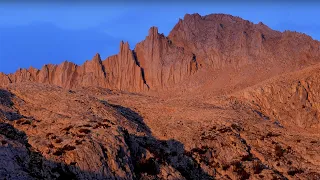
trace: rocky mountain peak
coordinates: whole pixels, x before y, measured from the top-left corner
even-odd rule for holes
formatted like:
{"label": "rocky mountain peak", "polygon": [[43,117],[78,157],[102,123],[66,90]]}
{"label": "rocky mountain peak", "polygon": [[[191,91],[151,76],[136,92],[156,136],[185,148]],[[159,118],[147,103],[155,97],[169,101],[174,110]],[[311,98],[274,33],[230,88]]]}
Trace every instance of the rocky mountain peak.
{"label": "rocky mountain peak", "polygon": [[156,37],[158,34],[158,27],[153,26],[149,29],[148,36],[152,37]]}
{"label": "rocky mountain peak", "polygon": [[96,53],[96,54],[93,58],[92,60],[94,61],[101,62],[101,57],[99,53]]}
{"label": "rocky mountain peak", "polygon": [[[98,53],[93,57],[91,61],[87,61],[81,66],[65,62],[60,65],[51,65],[45,66],[40,70],[30,69],[21,71],[8,75],[1,74],[4,83],[33,81],[58,85],[67,88],[72,88],[84,86],[95,86],[139,92],[149,90],[161,91],[190,81],[198,71],[214,71],[218,69],[233,68],[240,70],[248,66],[255,68],[261,67],[280,68],[277,72],[282,73],[298,67],[305,66],[316,61],[320,55],[319,52],[319,42],[313,40],[309,37],[298,33],[286,31],[283,33],[271,29],[262,23],[255,24],[242,18],[226,14],[212,14],[204,16],[197,13],[193,14],[186,14],[183,19],[179,20],[167,37],[159,33],[158,28],[154,26],[150,28],[146,39],[137,44],[133,51],[129,46],[128,42],[121,41],[120,46],[119,53],[109,57],[102,61]],[[196,75],[195,81],[199,82],[200,75]]]}

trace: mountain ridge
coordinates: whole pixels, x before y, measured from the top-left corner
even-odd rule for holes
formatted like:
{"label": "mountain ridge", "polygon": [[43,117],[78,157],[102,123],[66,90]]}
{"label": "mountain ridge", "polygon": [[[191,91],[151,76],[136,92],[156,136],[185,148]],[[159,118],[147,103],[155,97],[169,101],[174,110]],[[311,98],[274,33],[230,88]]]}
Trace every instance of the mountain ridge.
{"label": "mountain ridge", "polygon": [[157,27],[151,27],[148,34],[144,40],[136,44],[135,48],[130,50],[129,43],[121,41],[118,54],[110,56],[103,61],[98,53],[89,62],[88,60],[81,65],[77,65],[71,62],[66,61],[58,65],[47,64],[38,70],[31,67],[28,69],[20,69],[15,72],[7,75],[2,73],[0,75],[2,85],[10,83],[32,81],[36,82],[54,84],[66,88],[75,88],[85,86],[97,86],[107,88],[136,92],[159,91],[174,87],[179,83],[188,82],[197,71],[203,68],[215,70],[230,67],[237,69],[257,63],[261,66],[265,66],[271,68],[282,66],[280,73],[295,69],[299,66],[306,66],[318,61],[320,54],[320,42],[312,39],[309,35],[288,31],[281,32],[273,30],[261,22],[256,24],[238,17],[226,14],[212,14],[204,16],[196,14],[186,14],[183,19],[180,19],[167,36],[159,33]]}

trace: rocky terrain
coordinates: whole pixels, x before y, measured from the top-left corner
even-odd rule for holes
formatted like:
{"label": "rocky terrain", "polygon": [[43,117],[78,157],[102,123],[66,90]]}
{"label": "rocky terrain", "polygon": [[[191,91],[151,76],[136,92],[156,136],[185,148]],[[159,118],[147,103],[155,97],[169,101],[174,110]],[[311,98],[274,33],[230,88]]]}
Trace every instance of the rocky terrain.
{"label": "rocky terrain", "polygon": [[0,74],[0,179],[135,179],[162,179],[166,180],[195,179],[303,179],[320,180],[320,81],[320,43],[307,35],[288,31],[282,32],[274,31],[262,23],[254,24],[241,18],[223,14],[213,14],[205,16],[187,14],[184,18],[179,21],[167,37],[158,33],[157,27],[151,27],[147,37],[132,50],[127,42],[121,42],[119,53],[104,60],[98,54],[81,66],[67,61],[59,65],[45,65],[40,70],[33,68],[19,70],[12,74]]}
{"label": "rocky terrain", "polygon": [[[119,53],[102,61],[99,54],[95,55],[91,61],[87,61],[80,66],[70,62],[65,62],[59,65],[48,64],[39,70],[31,67],[27,69],[21,69],[10,75],[0,74],[1,84],[24,82],[34,82],[52,84],[67,88],[73,88],[95,86],[132,92],[161,91],[171,89],[175,86],[181,89],[183,84],[188,89],[198,86],[203,86],[217,79],[215,73],[219,70],[235,72],[233,76],[241,76],[243,79],[231,78],[239,84],[246,82],[248,86],[282,73],[300,69],[309,65],[317,63],[320,55],[320,43],[309,36],[295,32],[286,31],[282,33],[271,29],[262,23],[254,24],[241,18],[223,14],[213,14],[205,16],[197,14],[186,14],[184,19],[179,21],[167,37],[159,33],[157,27],[151,27],[145,40],[137,44],[133,51],[127,42],[120,42]],[[225,74],[218,73],[219,78],[228,79]],[[212,77],[208,77],[208,73],[212,74]],[[199,88],[203,90],[212,88]]]}

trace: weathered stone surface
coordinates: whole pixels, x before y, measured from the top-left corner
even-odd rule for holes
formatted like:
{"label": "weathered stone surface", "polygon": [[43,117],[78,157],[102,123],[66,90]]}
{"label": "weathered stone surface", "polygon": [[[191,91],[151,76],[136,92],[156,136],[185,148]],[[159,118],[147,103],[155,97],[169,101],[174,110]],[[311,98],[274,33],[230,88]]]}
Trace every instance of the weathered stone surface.
{"label": "weathered stone surface", "polygon": [[[282,73],[300,69],[314,63],[319,62],[320,52],[320,43],[308,36],[300,33],[286,31],[282,33],[271,29],[262,23],[254,24],[241,18],[223,14],[215,14],[204,16],[197,14],[186,14],[184,19],[179,21],[167,37],[159,33],[156,27],[151,27],[145,40],[137,44],[135,48],[131,50],[128,43],[121,42],[119,53],[102,61],[98,53],[91,61],[86,61],[83,65],[79,66],[69,62],[64,62],[59,65],[46,65],[40,70],[32,68],[28,69],[20,69],[16,73],[7,75],[0,73],[1,84],[6,84],[14,82],[38,82],[52,84],[67,88],[95,86],[134,92],[144,92],[150,90],[159,91],[174,87],[190,81],[209,83],[204,75],[192,76],[201,69],[207,74],[218,69],[233,69],[233,71],[245,71],[252,68],[252,72],[243,76],[251,76],[256,71],[262,72],[257,77],[259,81]],[[251,85],[257,82],[246,81]]]}
{"label": "weathered stone surface", "polygon": [[320,128],[320,109],[319,105],[320,101],[319,96],[320,85],[319,76],[319,64],[305,69],[301,71],[284,75],[284,76],[269,80],[263,83],[242,92],[238,92],[246,99],[244,100],[250,103],[255,109],[263,114],[267,117],[276,120],[284,126],[298,127],[310,130],[316,130]]}
{"label": "weathered stone surface", "polygon": [[131,91],[135,92],[148,90],[149,87],[144,78],[143,70],[138,61],[134,52],[134,51],[130,50],[128,42],[120,42],[120,51],[117,55],[109,57],[105,60],[103,62],[107,77],[107,82],[109,83],[109,87],[114,89]]}
{"label": "weathered stone surface", "polygon": [[249,64],[269,63],[279,65],[282,63],[292,63],[287,65],[299,65],[316,61],[319,62],[319,57],[320,53],[319,49],[320,43],[307,35],[294,32],[286,31],[283,33],[271,29],[262,23],[256,24],[231,15],[219,14],[213,14],[205,16],[201,16],[198,14],[186,14],[183,20],[180,20],[170,33],[168,37],[172,40],[173,43],[190,51],[195,53],[199,62],[215,68],[222,68],[226,66],[233,66],[237,68]]}
{"label": "weathered stone surface", "polygon": [[182,80],[186,77],[192,74],[196,71],[198,67],[197,63],[196,58],[192,53],[184,50],[184,48],[178,47],[172,44],[171,40],[166,37],[162,34],[157,33],[159,28],[153,27],[149,29],[149,33],[145,40],[137,44],[135,50],[140,66],[144,69],[145,79],[148,85],[152,88],[157,88],[161,89],[166,87],[171,86]]}

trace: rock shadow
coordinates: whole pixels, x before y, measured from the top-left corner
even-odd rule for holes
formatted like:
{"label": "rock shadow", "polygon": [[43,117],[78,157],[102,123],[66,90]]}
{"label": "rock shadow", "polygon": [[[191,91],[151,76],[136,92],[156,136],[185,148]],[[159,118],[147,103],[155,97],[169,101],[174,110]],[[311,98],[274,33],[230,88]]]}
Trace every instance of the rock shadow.
{"label": "rock shadow", "polygon": [[145,124],[142,116],[136,112],[129,108],[118,105],[111,104],[112,107],[116,108],[118,112],[122,115],[128,120],[138,125],[138,129],[142,129],[145,130],[146,134],[145,136],[138,136],[134,134],[130,134],[125,128],[121,127],[118,129],[123,132],[125,137],[126,143],[129,147],[132,160],[131,161],[134,168],[134,172],[137,179],[158,179],[157,175],[160,174],[160,170],[161,166],[171,166],[177,171],[186,179],[191,180],[195,179],[210,180],[214,178],[204,171],[192,156],[192,155],[185,150],[184,144],[178,141],[173,139],[167,140],[160,140],[154,137],[149,127]]}
{"label": "rock shadow", "polygon": [[13,96],[13,94],[3,89],[0,89],[0,118],[1,118],[12,121],[15,120],[22,118],[24,116],[21,116],[18,112],[13,109],[13,105],[14,105],[13,101],[11,100]]}
{"label": "rock shadow", "polygon": [[[131,109],[120,105],[108,104],[116,109],[118,113],[128,120],[136,124],[138,128],[146,132],[144,136],[139,136],[135,134],[131,134],[123,127],[118,126],[119,130],[124,137],[125,141],[125,145],[129,147],[129,161],[124,160],[120,162],[127,162],[131,168],[132,178],[119,177],[115,175],[106,174],[101,172],[92,172],[81,170],[76,163],[72,164],[66,164],[62,162],[57,162],[47,159],[39,152],[32,147],[28,142],[28,137],[24,132],[20,131],[9,123],[16,118],[8,118],[6,115],[5,119],[0,120],[0,179],[13,179],[17,180],[24,179],[110,179],[159,179],[162,174],[161,169],[165,167],[172,167],[174,173],[179,173],[181,178],[190,179],[215,179],[204,171],[196,161],[189,153],[185,151],[183,143],[173,139],[167,140],[160,140],[154,137],[149,127],[145,124],[142,116]],[[12,101],[13,94],[4,90],[0,90],[0,111],[2,108],[5,115],[6,108],[9,110],[14,110],[14,105]],[[109,152],[105,149],[101,149],[107,157]],[[17,116],[21,116],[17,110],[16,112]],[[124,158],[124,156],[119,155],[119,159]],[[167,177],[162,177],[162,179],[167,179]],[[117,151],[115,148],[111,151]]]}
{"label": "rock shadow", "polygon": [[62,162],[57,162],[50,160],[46,159],[42,154],[34,150],[32,146],[27,142],[28,136],[23,132],[18,130],[11,125],[6,123],[0,123],[0,179],[11,180],[30,180],[34,179],[71,180],[83,179],[84,180],[90,179],[94,180],[99,179],[112,179],[116,180],[125,179],[120,177],[114,176],[108,176],[100,173],[85,171],[80,169],[76,164],[70,165],[66,164]]}
{"label": "rock shadow", "polygon": [[119,114],[120,114],[128,120],[129,120],[135,124],[137,125],[138,129],[139,130],[146,133],[146,134],[151,135],[151,131],[149,127],[144,123],[143,118],[141,115],[131,109],[130,108],[119,105],[107,103],[111,106],[116,109]]}
{"label": "rock shadow", "polygon": [[129,147],[132,159],[135,174],[138,179],[157,179],[157,175],[161,172],[160,171],[161,166],[172,166],[175,170],[181,174],[181,176],[188,180],[197,180],[195,179],[210,180],[215,178],[204,171],[196,161],[184,148],[184,144],[174,139],[166,140],[159,140],[151,136],[138,136],[130,134],[124,129],[126,142]]}

